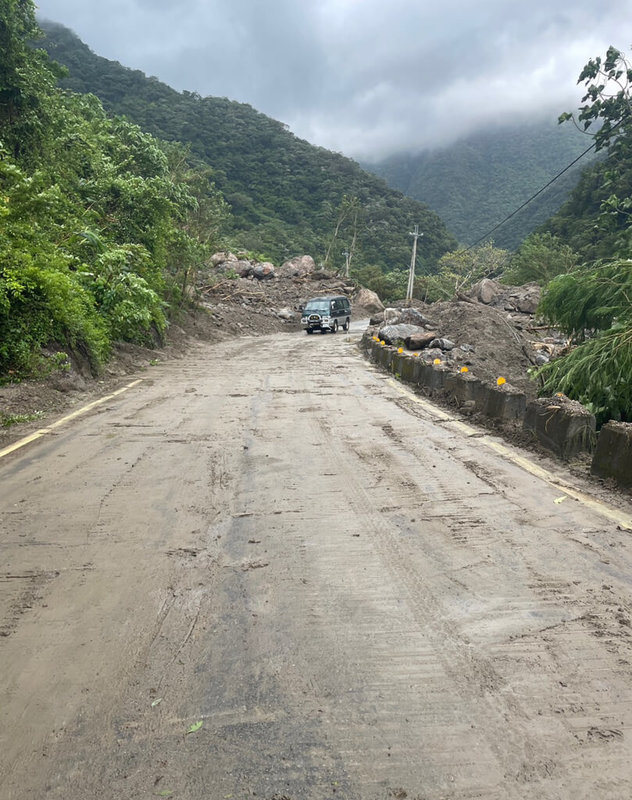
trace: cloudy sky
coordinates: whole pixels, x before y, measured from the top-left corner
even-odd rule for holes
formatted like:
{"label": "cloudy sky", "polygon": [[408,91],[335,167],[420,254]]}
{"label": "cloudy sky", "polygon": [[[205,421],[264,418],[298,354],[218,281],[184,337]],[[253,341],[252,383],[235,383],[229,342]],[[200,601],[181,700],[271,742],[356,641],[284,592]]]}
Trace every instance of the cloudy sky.
{"label": "cloudy sky", "polygon": [[293,132],[311,142],[359,159],[379,158],[392,153],[442,145],[484,125],[520,114],[556,116],[575,107],[581,95],[575,80],[588,58],[603,54],[610,43],[629,54],[632,41],[632,0],[610,0],[607,4],[588,0],[293,0],[36,0],[40,16],[70,26],[95,53],[153,75],[174,87],[249,103],[261,112],[288,124]]}

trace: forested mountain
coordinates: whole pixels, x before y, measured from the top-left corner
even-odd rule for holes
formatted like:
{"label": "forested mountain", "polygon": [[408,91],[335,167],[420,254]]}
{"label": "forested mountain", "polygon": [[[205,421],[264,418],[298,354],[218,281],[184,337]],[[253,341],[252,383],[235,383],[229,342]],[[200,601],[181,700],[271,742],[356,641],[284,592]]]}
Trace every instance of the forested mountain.
{"label": "forested mountain", "polygon": [[[252,107],[225,99],[176,91],[153,78],[96,55],[66,27],[42,21],[47,37],[37,46],[43,46],[56,61],[66,66],[70,74],[61,84],[75,92],[96,94],[109,112],[123,115],[159,138],[187,143],[195,155],[212,168],[213,180],[231,206],[232,221],[226,232],[233,242],[279,261],[306,251],[322,262],[337,224],[342,221],[337,242],[330,252],[330,266],[339,267],[344,263],[343,251],[354,245],[353,262],[355,266],[377,266],[383,271],[405,269],[410,259],[410,232],[412,224],[419,223],[425,234],[421,250],[421,259],[427,270],[456,242],[437,215],[425,206],[387,187],[383,180],[364,171],[357,163],[343,156],[311,145],[295,136],[282,124],[256,111]],[[345,200],[358,210],[357,214],[345,216]]]}
{"label": "forested mountain", "polygon": [[[592,141],[571,125],[559,126],[555,120],[544,122],[505,126],[485,130],[461,140],[450,146],[414,155],[394,156],[379,163],[364,166],[385,179],[389,185],[427,204],[438,213],[462,244],[469,245],[483,237],[497,224],[519,207],[589,146]],[[498,247],[513,249],[531,232],[558,210],[579,180],[581,170],[590,163],[591,153],[565,174],[523,210],[491,235]]]}
{"label": "forested mountain", "polygon": [[631,215],[630,203],[623,203],[623,198],[632,198],[632,147],[626,148],[622,139],[618,149],[583,173],[579,182],[561,208],[542,226],[542,230],[549,232],[566,242],[585,260],[608,259],[617,256],[628,258],[632,255],[632,235],[629,228]]}

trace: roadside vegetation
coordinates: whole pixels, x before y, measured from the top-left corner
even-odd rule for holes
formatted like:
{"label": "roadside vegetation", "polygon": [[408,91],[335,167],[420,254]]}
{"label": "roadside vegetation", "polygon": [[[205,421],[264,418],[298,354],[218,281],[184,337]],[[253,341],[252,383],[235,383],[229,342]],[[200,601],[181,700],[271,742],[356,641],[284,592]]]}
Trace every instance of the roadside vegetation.
{"label": "roadside vegetation", "polygon": [[593,136],[598,149],[607,155],[602,163],[588,171],[570,199],[548,227],[577,252],[579,265],[556,277],[547,285],[540,310],[546,320],[567,332],[577,346],[564,357],[544,366],[540,371],[544,392],[561,391],[585,404],[602,422],[609,419],[632,421],[632,165],[632,65],[619,50],[610,46],[604,58],[590,59],[578,79],[585,87],[584,104],[576,116],[569,113],[562,115],[561,122],[571,121]]}
{"label": "roadside vegetation", "polygon": [[572,122],[594,140],[601,159],[587,170],[567,202],[545,226],[528,236],[514,253],[494,247],[492,242],[447,253],[439,260],[437,273],[417,279],[416,295],[430,301],[449,299],[469,291],[476,282],[487,276],[515,286],[534,281],[544,288],[539,312],[543,321],[567,334],[571,345],[567,354],[543,366],[535,375],[541,382],[541,394],[561,392],[581,402],[603,422],[609,419],[632,421],[632,223],[632,66],[620,51],[611,46],[604,57],[589,60],[578,80],[585,85],[584,104],[576,115],[564,113],[559,122]]}
{"label": "roadside vegetation", "polygon": [[55,86],[62,71],[43,52],[27,45],[38,33],[31,0],[0,0],[0,133],[0,376],[5,381],[44,373],[56,360],[55,349],[73,351],[87,359],[95,373],[104,365],[115,339],[147,344],[162,339],[171,310],[185,299],[189,274],[206,259],[227,215],[227,205],[182,145],[162,143],[133,124],[119,118],[109,119],[97,97],[62,91]]}

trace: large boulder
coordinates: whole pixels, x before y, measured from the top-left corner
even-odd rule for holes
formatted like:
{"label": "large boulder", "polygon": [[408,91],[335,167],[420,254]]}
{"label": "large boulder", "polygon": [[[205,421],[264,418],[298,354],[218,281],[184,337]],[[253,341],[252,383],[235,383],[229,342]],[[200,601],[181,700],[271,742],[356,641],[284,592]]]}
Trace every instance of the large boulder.
{"label": "large boulder", "polygon": [[397,308],[388,307],[384,309],[383,316],[383,320],[387,325],[391,325],[398,324],[400,320],[400,310]]}
{"label": "large boulder", "polygon": [[497,297],[503,293],[504,288],[497,282],[488,278],[484,278],[472,287],[470,295],[479,302],[488,305],[492,303]]}
{"label": "large boulder", "polygon": [[275,268],[273,264],[269,262],[264,262],[255,264],[252,268],[252,276],[259,280],[268,279],[275,277]]}
{"label": "large boulder", "polygon": [[398,324],[396,325],[383,325],[379,330],[379,337],[388,344],[395,344],[398,342],[405,342],[410,338],[414,336],[418,336],[426,333],[426,331],[418,326],[406,324]]}
{"label": "large boulder", "polygon": [[420,350],[430,345],[437,337],[437,332],[432,332],[424,331],[421,333],[416,333],[410,336],[406,340],[406,346],[411,350]]}
{"label": "large boulder", "polygon": [[378,314],[384,311],[384,306],[375,292],[363,287],[358,292],[354,300],[354,304],[363,308],[371,315]]}
{"label": "large boulder", "polygon": [[226,271],[231,269],[235,271],[240,277],[244,278],[249,277],[252,273],[253,266],[250,261],[244,260],[237,261],[224,262],[219,268]]}
{"label": "large boulder", "polygon": [[446,338],[436,338],[429,343],[431,348],[439,348],[443,351],[450,351],[456,346],[454,342]]}
{"label": "large boulder", "polygon": [[510,297],[516,309],[520,312],[526,314],[535,314],[541,298],[541,287],[536,283],[531,283],[520,287],[511,294]]}
{"label": "large boulder", "polygon": [[234,273],[240,277],[248,277],[252,270],[252,266],[251,261],[234,259],[220,262],[215,267],[216,273],[227,275],[234,278]]}
{"label": "large boulder", "polygon": [[400,316],[400,322],[422,326],[427,325],[433,325],[418,309],[412,308],[407,308],[401,309]]}
{"label": "large boulder", "polygon": [[425,325],[433,325],[421,312],[414,308],[396,308],[390,307],[385,309],[384,314],[384,321],[389,324],[409,324],[421,327]]}
{"label": "large boulder", "polygon": [[238,257],[229,251],[223,251],[215,253],[211,256],[210,261],[213,267],[216,267],[227,262],[235,262],[239,261]]}
{"label": "large boulder", "polygon": [[312,274],[316,269],[316,265],[313,258],[308,255],[304,255],[295,257],[287,261],[278,269],[277,274],[281,277],[285,278],[298,277],[302,278]]}

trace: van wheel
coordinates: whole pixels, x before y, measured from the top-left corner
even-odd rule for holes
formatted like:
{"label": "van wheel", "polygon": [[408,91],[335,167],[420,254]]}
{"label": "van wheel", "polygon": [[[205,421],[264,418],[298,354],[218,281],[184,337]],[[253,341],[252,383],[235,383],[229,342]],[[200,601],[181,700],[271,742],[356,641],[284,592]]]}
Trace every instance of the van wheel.
{"label": "van wheel", "polygon": [[308,328],[304,330],[306,330],[306,334],[313,334],[313,329],[309,328]]}
{"label": "van wheel", "polygon": [[338,321],[336,320],[334,320],[332,331],[334,334],[337,333],[338,329]]}
{"label": "van wheel", "polygon": [[350,321],[348,317],[342,327],[344,331],[348,331],[350,326]]}

